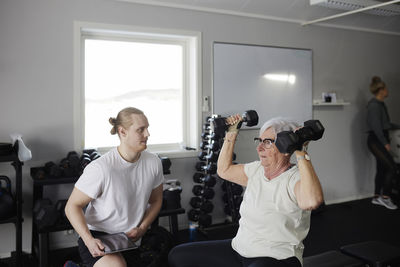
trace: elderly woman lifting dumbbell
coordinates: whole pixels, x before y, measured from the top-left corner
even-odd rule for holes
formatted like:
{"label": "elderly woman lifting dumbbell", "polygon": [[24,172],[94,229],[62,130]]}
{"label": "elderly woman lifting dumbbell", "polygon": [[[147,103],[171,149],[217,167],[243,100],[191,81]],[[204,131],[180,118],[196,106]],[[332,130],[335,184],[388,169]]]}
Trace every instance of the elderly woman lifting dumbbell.
{"label": "elderly woman lifting dumbbell", "polygon": [[[266,122],[260,130],[260,136],[255,138],[259,160],[245,164],[232,164],[232,157],[236,140],[242,119],[238,114],[225,119],[229,126],[218,160],[218,175],[224,179],[246,187],[240,210],[241,217],[237,234],[233,239],[213,241],[207,241],[183,244],[174,248],[168,257],[171,267],[199,266],[301,266],[303,250],[303,241],[309,231],[311,210],[317,208],[323,201],[323,194],[321,186],[305,148],[309,140],[316,140],[322,137],[323,128],[319,121],[309,121],[307,126],[298,130],[298,124],[283,118],[275,118]],[[291,153],[295,153],[297,165],[290,163]],[[280,142],[275,142],[280,138]]]}

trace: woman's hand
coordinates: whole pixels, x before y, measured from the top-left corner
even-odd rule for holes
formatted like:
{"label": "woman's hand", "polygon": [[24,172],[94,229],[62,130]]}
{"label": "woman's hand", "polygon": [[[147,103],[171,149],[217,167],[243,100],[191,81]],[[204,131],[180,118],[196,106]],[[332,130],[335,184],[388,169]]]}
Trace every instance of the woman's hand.
{"label": "woman's hand", "polygon": [[232,132],[236,133],[238,132],[240,127],[239,125],[242,121],[242,119],[240,115],[236,114],[236,115],[231,116],[226,119],[226,123],[229,125],[228,132]]}
{"label": "woman's hand", "polygon": [[136,241],[142,237],[146,232],[146,230],[140,227],[136,227],[132,229],[126,233],[129,238],[133,241],[135,242]]}
{"label": "woman's hand", "polygon": [[105,255],[104,251],[105,247],[104,246],[100,240],[95,238],[91,238],[91,239],[85,242],[85,244],[92,256],[95,257],[101,256]]}

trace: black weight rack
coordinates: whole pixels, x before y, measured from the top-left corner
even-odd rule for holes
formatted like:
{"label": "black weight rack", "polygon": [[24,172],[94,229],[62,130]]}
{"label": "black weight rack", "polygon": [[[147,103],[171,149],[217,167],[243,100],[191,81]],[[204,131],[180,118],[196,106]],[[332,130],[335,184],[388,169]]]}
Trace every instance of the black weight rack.
{"label": "black weight rack", "polygon": [[18,157],[18,140],[14,145],[12,149],[9,154],[0,155],[0,162],[11,162],[11,164],[14,168],[16,173],[15,180],[15,213],[12,217],[2,220],[0,220],[0,224],[11,223],[15,224],[16,232],[16,247],[15,252],[12,253],[12,257],[14,262],[14,266],[18,267],[22,266],[22,224],[23,220],[22,213],[22,206],[23,202],[22,193],[22,170],[23,162],[20,161]]}

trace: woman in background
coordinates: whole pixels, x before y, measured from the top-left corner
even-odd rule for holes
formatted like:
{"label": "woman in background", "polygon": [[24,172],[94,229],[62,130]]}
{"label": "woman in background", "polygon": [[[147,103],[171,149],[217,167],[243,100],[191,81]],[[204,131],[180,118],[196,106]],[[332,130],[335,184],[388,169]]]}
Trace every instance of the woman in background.
{"label": "woman in background", "polygon": [[397,209],[397,207],[392,201],[390,197],[392,182],[399,173],[399,171],[390,153],[389,130],[395,128],[399,128],[399,126],[392,124],[385,104],[384,99],[388,97],[388,90],[386,84],[377,76],[373,76],[370,86],[370,92],[375,96],[368,102],[367,109],[367,120],[368,132],[369,132],[367,144],[369,149],[376,158],[377,166],[377,170],[375,178],[375,194],[372,200],[372,204],[382,205],[389,209]]}

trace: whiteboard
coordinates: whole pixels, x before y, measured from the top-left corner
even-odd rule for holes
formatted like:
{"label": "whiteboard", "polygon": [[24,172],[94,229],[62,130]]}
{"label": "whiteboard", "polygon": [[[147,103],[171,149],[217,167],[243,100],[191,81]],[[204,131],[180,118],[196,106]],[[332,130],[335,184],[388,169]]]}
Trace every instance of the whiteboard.
{"label": "whiteboard", "polygon": [[[307,120],[312,119],[312,50],[262,46],[214,42],[213,47],[213,82],[212,113],[225,117],[235,114],[241,114],[247,110],[256,110],[259,116],[259,122],[256,128],[260,128],[270,118],[281,116],[293,119],[301,124]],[[273,74],[265,78],[264,74]],[[285,76],[290,78],[284,81]]]}

